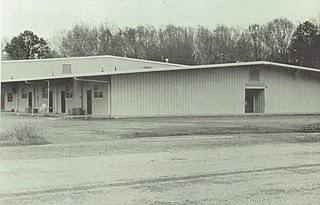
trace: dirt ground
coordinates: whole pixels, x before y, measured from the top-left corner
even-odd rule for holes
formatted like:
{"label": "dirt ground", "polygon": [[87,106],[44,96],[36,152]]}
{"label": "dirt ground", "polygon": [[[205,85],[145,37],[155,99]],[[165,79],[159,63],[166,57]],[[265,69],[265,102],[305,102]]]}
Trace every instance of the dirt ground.
{"label": "dirt ground", "polygon": [[155,118],[89,120],[41,117],[18,116],[2,112],[1,121],[1,133],[16,123],[31,123],[39,127],[44,137],[53,144],[32,146],[0,147],[0,204],[320,204],[320,133],[319,129],[320,115],[274,116],[221,117]]}

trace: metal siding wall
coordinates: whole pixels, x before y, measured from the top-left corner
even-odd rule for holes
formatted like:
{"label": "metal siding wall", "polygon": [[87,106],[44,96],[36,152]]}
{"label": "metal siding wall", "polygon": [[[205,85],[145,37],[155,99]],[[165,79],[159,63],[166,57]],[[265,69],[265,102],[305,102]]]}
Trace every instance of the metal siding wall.
{"label": "metal siding wall", "polygon": [[319,77],[311,77],[309,72],[309,77],[303,76],[305,75],[296,76],[293,71],[289,71],[285,69],[280,69],[273,68],[271,69],[266,69],[262,70],[261,75],[262,79],[260,80],[268,86],[265,90],[265,113],[315,113],[320,112],[320,81]]}
{"label": "metal siding wall", "polygon": [[244,112],[244,85],[246,73],[244,69],[225,68],[221,69],[214,69],[192,70],[180,71],[162,72],[138,74],[122,75],[116,75],[111,77],[112,87],[111,96],[112,94],[112,116],[168,116],[191,115],[205,115],[228,114],[240,114]]}
{"label": "metal siding wall", "polygon": [[97,73],[101,72],[114,71],[117,67],[117,71],[130,70],[134,70],[145,69],[144,66],[155,68],[166,67],[176,67],[179,65],[175,65],[161,62],[143,61],[135,59],[115,57],[109,56],[98,56],[94,57],[70,58],[51,59],[41,60],[43,59],[33,60],[9,61],[1,63],[1,80],[10,80],[12,74],[13,79],[21,79],[36,78],[51,77],[52,75],[57,76],[63,76],[62,69],[62,64],[71,64],[71,74]]}
{"label": "metal siding wall", "polygon": [[[92,114],[95,115],[108,115],[108,84],[96,83],[98,85],[100,85],[103,92],[103,98],[94,98],[94,89],[92,92],[93,97],[92,102]],[[95,83],[93,83],[94,86]]]}

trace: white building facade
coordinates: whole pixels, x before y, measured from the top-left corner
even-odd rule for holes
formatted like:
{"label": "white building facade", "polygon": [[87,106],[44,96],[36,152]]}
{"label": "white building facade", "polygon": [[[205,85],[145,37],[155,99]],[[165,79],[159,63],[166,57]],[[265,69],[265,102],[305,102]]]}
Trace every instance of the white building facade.
{"label": "white building facade", "polygon": [[[18,62],[7,62],[2,64],[1,110],[5,111],[20,112],[30,112],[44,104],[49,107],[48,112],[60,114],[78,115],[83,114],[87,115],[113,117],[147,117],[170,116],[204,116],[227,115],[242,115],[248,113],[287,114],[303,114],[320,113],[320,70],[283,64],[263,62],[236,63],[215,65],[187,66],[108,56],[101,57],[41,60]],[[18,72],[29,68],[32,72],[23,75]]]}

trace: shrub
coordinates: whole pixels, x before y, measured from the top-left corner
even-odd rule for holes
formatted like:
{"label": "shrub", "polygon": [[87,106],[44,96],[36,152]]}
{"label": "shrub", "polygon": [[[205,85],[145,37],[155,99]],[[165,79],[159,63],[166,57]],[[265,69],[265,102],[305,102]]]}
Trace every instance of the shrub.
{"label": "shrub", "polygon": [[1,135],[0,140],[3,144],[20,145],[33,145],[48,144],[49,142],[44,139],[41,135],[40,130],[34,125],[26,124],[21,124],[19,123],[14,126],[9,130]]}

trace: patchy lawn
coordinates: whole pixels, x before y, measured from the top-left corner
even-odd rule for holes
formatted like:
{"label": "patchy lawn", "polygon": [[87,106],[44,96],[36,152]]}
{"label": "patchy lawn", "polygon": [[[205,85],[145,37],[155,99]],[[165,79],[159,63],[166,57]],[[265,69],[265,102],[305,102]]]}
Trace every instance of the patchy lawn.
{"label": "patchy lawn", "polygon": [[280,116],[248,116],[226,117],[182,117],[160,118],[142,118],[120,119],[72,119],[57,117],[42,117],[18,116],[11,113],[2,113],[1,128],[2,132],[11,128],[13,124],[22,123],[26,123],[36,125],[44,138],[48,141],[54,143],[70,143],[77,142],[100,141],[122,138],[164,137],[169,136],[204,135],[246,134],[261,133],[259,134],[274,133],[319,133],[320,125],[319,126],[320,115],[302,115]]}

